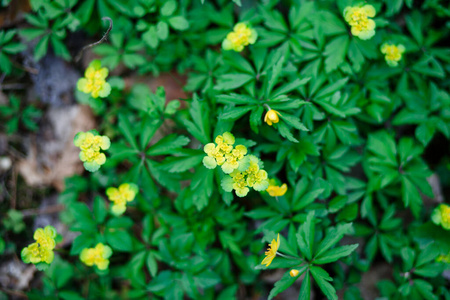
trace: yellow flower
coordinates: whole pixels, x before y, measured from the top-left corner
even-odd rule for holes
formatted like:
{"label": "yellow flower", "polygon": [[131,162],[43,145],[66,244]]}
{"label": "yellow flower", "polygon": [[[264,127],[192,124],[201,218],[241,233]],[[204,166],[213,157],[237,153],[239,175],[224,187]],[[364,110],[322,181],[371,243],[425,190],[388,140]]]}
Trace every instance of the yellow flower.
{"label": "yellow flower", "polygon": [[450,206],[445,204],[440,204],[439,206],[434,209],[431,218],[433,222],[437,225],[441,225],[444,229],[449,230],[450,230]]}
{"label": "yellow flower", "polygon": [[139,190],[137,185],[132,183],[123,183],[117,188],[113,187],[109,187],[106,191],[109,200],[114,203],[111,209],[114,215],[120,215],[124,213],[126,209],[126,203],[134,200],[135,197]]}
{"label": "yellow flower", "polygon": [[241,52],[244,48],[246,46],[250,44],[254,44],[258,36],[257,32],[246,24],[244,23],[237,23],[234,27],[232,32],[228,33],[227,38],[223,41],[222,46],[224,50],[233,50],[237,52]]}
{"label": "yellow flower", "polygon": [[241,197],[245,197],[248,193],[250,190],[247,186],[246,180],[245,177],[246,173],[244,172],[239,172],[237,169],[230,174],[230,176],[233,180],[232,187],[235,191],[237,196]]}
{"label": "yellow flower", "polygon": [[279,235],[278,233],[277,240],[276,242],[274,238],[269,246],[269,247],[265,253],[265,257],[266,256],[263,260],[261,264],[264,265],[265,263],[267,268],[271,263],[275,257],[277,253],[278,249],[280,245]]}
{"label": "yellow flower", "polygon": [[27,247],[23,248],[21,252],[21,256],[22,260],[26,263],[30,263],[37,264],[42,262],[49,264],[53,261],[54,257],[53,249],[55,248],[56,244],[55,240],[57,233],[54,227],[49,225],[44,228],[38,228],[35,232],[33,238],[37,241],[31,244]]}
{"label": "yellow flower", "polygon": [[243,158],[247,153],[247,149],[245,146],[241,145],[237,145],[230,153],[226,153],[225,156],[226,161],[224,162],[222,166],[222,170],[227,174],[231,173],[231,172],[239,167],[239,161],[243,159]]}
{"label": "yellow flower", "polygon": [[281,116],[281,115],[278,111],[271,109],[269,109],[264,118],[264,123],[265,121],[268,125],[272,126],[273,123],[278,123],[279,121],[279,116]]}
{"label": "yellow flower", "polygon": [[39,243],[36,242],[31,244],[27,247],[23,248],[21,255],[22,260],[26,263],[30,263],[37,264],[43,262],[49,264],[53,261],[54,257],[54,252],[50,249],[44,247],[39,244]]}
{"label": "yellow flower", "polygon": [[299,271],[295,269],[292,269],[290,272],[290,276],[293,277],[297,277],[299,273]]}
{"label": "yellow flower", "polygon": [[56,244],[55,239],[57,234],[55,229],[54,227],[49,225],[50,226],[46,226],[43,230],[42,228],[38,228],[35,232],[33,237],[41,247],[46,248],[44,249],[52,250],[55,248]]}
{"label": "yellow flower", "polygon": [[363,40],[371,39],[375,34],[375,29],[376,25],[374,21],[368,18],[374,17],[376,13],[375,8],[371,5],[365,5],[363,6],[355,6],[353,7],[349,6],[345,8],[344,13],[344,17],[346,21],[351,27],[351,31],[352,35],[356,36]]}
{"label": "yellow flower", "polygon": [[449,263],[450,265],[450,252],[446,255],[441,255],[436,258],[436,261],[439,262]]}
{"label": "yellow flower", "polygon": [[75,135],[74,140],[74,145],[80,148],[81,151],[79,155],[80,159],[84,164],[85,169],[91,172],[97,171],[100,167],[102,165],[106,162],[106,158],[105,154],[101,153],[100,150],[105,150],[109,149],[110,145],[110,141],[108,137],[99,135],[97,131],[92,130],[87,132],[80,132]]}
{"label": "yellow flower", "polygon": [[250,191],[249,187],[251,187],[257,191],[263,191],[269,186],[269,182],[267,176],[267,171],[260,169],[262,167],[262,163],[259,158],[253,155],[246,155],[240,162],[239,168],[232,171],[228,176],[224,176],[222,180],[221,185],[224,190],[228,192],[235,190],[237,196],[241,197],[245,197],[248,193]]}
{"label": "yellow flower", "polygon": [[393,67],[397,66],[402,57],[402,55],[405,51],[405,47],[404,46],[400,44],[397,46],[392,44],[384,43],[381,47],[381,52],[385,55],[385,59],[388,65],[392,67]]}
{"label": "yellow flower", "polygon": [[77,89],[84,93],[89,94],[94,98],[98,98],[99,97],[103,98],[108,96],[111,92],[111,88],[110,84],[106,82],[106,78],[108,75],[108,68],[101,68],[101,62],[98,60],[93,60],[89,65],[85,72],[85,77],[79,79],[77,83]]}
{"label": "yellow flower", "polygon": [[278,187],[274,179],[269,181],[269,186],[266,190],[269,194],[269,195],[273,197],[282,196],[286,193],[287,189],[287,185],[285,182],[283,185],[279,186]]}
{"label": "yellow flower", "polygon": [[112,254],[112,251],[110,247],[99,242],[94,248],[84,248],[80,254],[80,260],[89,267],[94,265],[100,270],[104,270],[108,268],[109,262],[109,258]]}
{"label": "yellow flower", "polygon": [[230,132],[226,132],[222,135],[218,135],[215,139],[215,143],[209,143],[204,146],[204,152],[208,155],[203,158],[203,163],[206,167],[210,169],[214,169],[217,165],[221,166],[224,173],[228,174],[232,172],[236,169],[240,167],[242,159],[244,158],[247,153],[247,148],[242,145],[237,145],[234,149],[233,147],[235,140],[234,136]]}

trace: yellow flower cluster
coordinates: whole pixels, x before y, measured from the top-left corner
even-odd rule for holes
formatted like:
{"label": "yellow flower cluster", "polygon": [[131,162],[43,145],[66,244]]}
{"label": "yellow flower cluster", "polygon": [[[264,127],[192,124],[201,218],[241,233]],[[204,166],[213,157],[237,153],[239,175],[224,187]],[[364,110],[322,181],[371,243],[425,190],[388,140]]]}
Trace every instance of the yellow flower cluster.
{"label": "yellow flower cluster", "polygon": [[242,145],[238,145],[235,147],[233,147],[235,140],[234,136],[230,132],[226,132],[222,135],[218,135],[215,140],[215,144],[211,143],[206,144],[204,148],[204,152],[208,155],[203,158],[203,163],[206,167],[210,169],[214,169],[217,165],[221,166],[223,172],[227,174],[231,173],[240,166],[240,162],[244,157],[247,153],[247,148]]}
{"label": "yellow flower cluster", "polygon": [[266,171],[262,169],[263,165],[260,159],[253,155],[248,155],[242,160],[246,162],[241,164],[245,166],[249,166],[243,171],[236,169],[230,174],[223,177],[221,184],[222,187],[225,191],[230,192],[234,189],[237,196],[241,197],[245,197],[248,193],[250,191],[249,187],[251,187],[257,191],[262,191],[268,188],[269,184],[268,175]]}
{"label": "yellow flower cluster", "polygon": [[266,114],[264,118],[264,122],[266,122],[271,127],[274,122],[275,124],[279,122],[279,116],[281,116],[281,115],[278,111],[271,109],[269,109]]}
{"label": "yellow flower cluster", "polygon": [[401,59],[402,55],[405,51],[405,47],[404,46],[400,44],[397,46],[392,44],[384,43],[381,47],[381,52],[385,55],[385,59],[387,63],[390,67],[396,67]]}
{"label": "yellow flower cluster", "polygon": [[112,250],[109,246],[99,243],[93,248],[84,248],[80,254],[80,260],[89,267],[94,265],[100,270],[104,270],[108,268],[109,262],[109,258],[112,254]]}
{"label": "yellow flower cluster", "polygon": [[258,36],[256,31],[245,23],[237,23],[234,27],[232,32],[228,33],[227,38],[223,41],[222,46],[224,50],[233,50],[237,52],[241,52],[244,48],[246,46],[250,44],[254,44]]}
{"label": "yellow flower cluster", "polygon": [[436,259],[437,262],[441,262],[448,263],[450,264],[450,251],[448,254],[444,255],[439,255]]}
{"label": "yellow flower cluster", "polygon": [[440,204],[439,206],[435,208],[433,212],[431,217],[433,222],[437,225],[441,225],[444,229],[449,230],[450,230],[450,206],[445,204]]}
{"label": "yellow flower cluster", "polygon": [[111,90],[110,84],[106,82],[106,78],[108,75],[108,68],[101,68],[101,62],[98,60],[93,60],[89,65],[85,72],[85,77],[79,79],[77,83],[77,89],[82,92],[90,95],[94,98],[102,97],[101,98],[107,97],[110,94]]}
{"label": "yellow flower cluster", "polygon": [[226,132],[221,135],[216,136],[215,143],[209,143],[205,145],[204,150],[207,155],[203,160],[203,164],[210,169],[214,169],[217,165],[221,166],[222,170],[226,174],[221,183],[222,187],[225,191],[230,192],[234,189],[239,197],[243,197],[247,195],[249,191],[249,186],[258,191],[264,191],[269,185],[267,172],[261,168],[263,168],[262,162],[255,155],[247,155],[247,148],[242,145],[233,146],[235,143],[235,138],[231,133]]}
{"label": "yellow flower cluster", "polygon": [[265,253],[265,257],[261,263],[263,265],[265,264],[267,268],[269,266],[275,257],[277,253],[278,249],[280,245],[280,237],[278,233],[277,238],[277,240],[273,239],[269,247]]}
{"label": "yellow flower cluster", "polygon": [[110,141],[108,137],[99,135],[97,131],[93,130],[86,132],[78,132],[74,138],[74,145],[80,148],[81,151],[79,156],[81,161],[83,161],[85,169],[91,172],[95,172],[106,162],[106,158],[105,154],[100,152],[100,149],[105,150],[109,149],[110,145]]}
{"label": "yellow flower cluster", "polygon": [[49,225],[44,228],[45,229],[39,228],[35,231],[33,238],[37,241],[26,247],[21,251],[21,256],[22,260],[26,263],[31,263],[35,264],[42,263],[50,264],[54,258],[54,254],[53,250],[56,245],[55,239],[57,234],[55,228]]}
{"label": "yellow flower cluster", "polygon": [[269,194],[269,195],[273,197],[282,196],[287,192],[287,185],[286,183],[282,184],[284,185],[278,186],[275,180],[273,179],[272,178],[269,182],[269,186],[266,190]]}
{"label": "yellow flower cluster", "polygon": [[376,13],[375,8],[371,5],[366,5],[362,6],[349,6],[345,8],[344,13],[344,17],[346,21],[351,27],[351,31],[352,35],[356,36],[363,40],[367,40],[371,38],[375,35],[375,29],[376,25],[374,21],[368,18],[374,17]]}
{"label": "yellow flower cluster", "polygon": [[109,200],[114,203],[111,208],[113,215],[120,215],[124,213],[126,209],[127,202],[133,201],[135,197],[138,192],[138,185],[131,183],[123,183],[117,188],[113,187],[109,187],[106,191]]}

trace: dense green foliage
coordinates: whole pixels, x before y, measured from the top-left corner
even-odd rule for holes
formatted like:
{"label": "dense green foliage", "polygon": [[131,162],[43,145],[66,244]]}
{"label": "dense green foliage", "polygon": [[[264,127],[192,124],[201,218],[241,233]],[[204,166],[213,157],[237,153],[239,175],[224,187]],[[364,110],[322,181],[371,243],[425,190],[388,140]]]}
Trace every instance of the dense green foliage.
{"label": "dense green foliage", "polygon": [[[379,265],[388,264],[390,274],[375,283],[382,299],[450,299],[449,282],[441,273],[450,269],[450,259],[436,259],[450,254],[450,231],[431,222],[431,213],[438,203],[430,200],[437,197],[428,180],[433,173],[440,177],[444,194],[450,190],[450,98],[449,94],[450,50],[446,44],[450,31],[450,10],[446,1],[369,1],[375,9],[375,35],[365,41],[352,34],[344,16],[345,7],[359,5],[359,1],[245,0],[173,0],[30,0],[33,12],[26,16],[27,26],[19,31],[20,36],[35,43],[33,58],[40,61],[49,51],[71,63],[83,44],[72,50],[65,43],[77,31],[98,39],[109,26],[100,19],[106,15],[114,21],[107,41],[92,47],[102,64],[116,74],[158,75],[173,70],[187,75],[186,91],[188,99],[166,99],[164,86],[152,91],[142,82],[127,86],[121,76],[108,76],[111,92],[105,99],[74,91],[78,102],[90,105],[100,121],[96,131],[111,138],[106,161],[98,171],[66,179],[66,189],[58,199],[66,208],[59,217],[72,231],[80,233],[67,249],[56,249],[55,259],[44,273],[42,287],[28,292],[30,299],[248,299],[258,294],[271,298],[301,280],[299,299],[310,299],[312,289],[317,298],[338,299],[337,292],[345,299],[361,299],[361,278]],[[253,190],[244,198],[221,189],[223,171],[205,168],[203,147],[225,132],[232,132],[237,142],[261,160],[269,176],[289,186],[285,195],[277,197]],[[17,131],[20,121],[30,130],[36,130],[34,120],[41,112],[31,106],[21,109],[17,96],[10,96],[11,106],[0,107],[0,114],[9,118],[2,126],[9,132]],[[251,24],[258,34],[257,41],[240,52],[222,50],[220,45],[237,22]],[[140,188],[123,215],[112,213],[106,189],[132,182]],[[86,266],[79,259],[82,249],[95,247],[99,242],[110,246],[113,253],[106,271]],[[15,30],[0,31],[0,59],[2,72],[16,74],[9,57],[24,49],[14,41]],[[384,43],[401,44],[406,48],[396,66],[389,65],[380,49]],[[279,253],[268,267],[261,265],[264,249],[280,233]],[[284,275],[273,285],[261,280],[267,269],[283,269]],[[263,119],[269,109],[279,111],[279,121],[270,126]],[[19,218],[13,214],[1,224],[4,231],[16,230],[12,220]],[[161,126],[170,127],[170,134],[161,137]],[[291,268],[300,271],[293,278],[290,274]],[[0,252],[5,241],[0,238]]]}

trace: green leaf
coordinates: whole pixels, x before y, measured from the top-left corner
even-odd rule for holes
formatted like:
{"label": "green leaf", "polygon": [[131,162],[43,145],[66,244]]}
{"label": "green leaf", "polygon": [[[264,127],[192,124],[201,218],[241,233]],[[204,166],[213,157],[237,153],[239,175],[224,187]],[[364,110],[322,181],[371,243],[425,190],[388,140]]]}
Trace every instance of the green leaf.
{"label": "green leaf", "polygon": [[166,22],[161,21],[157,23],[156,31],[158,38],[162,40],[166,40],[169,34],[169,28]]}
{"label": "green leaf", "polygon": [[286,113],[282,113],[280,117],[283,120],[288,124],[297,129],[303,131],[309,131],[305,126],[303,123],[301,123],[299,118],[292,115],[290,115]]}
{"label": "green leaf", "polygon": [[133,250],[132,239],[129,233],[123,230],[107,229],[105,232],[105,237],[108,244],[115,250],[127,252],[131,252]]}
{"label": "green leaf", "polygon": [[170,0],[172,1],[166,1],[162,7],[161,7],[160,11],[161,15],[165,16],[169,16],[173,14],[175,11],[177,7],[177,3],[178,2]]}
{"label": "green leaf", "polygon": [[190,141],[188,137],[180,135],[174,134],[170,134],[160,140],[148,149],[146,153],[151,156],[162,155],[166,155],[171,154],[175,152],[180,148],[187,145]]}
{"label": "green leaf", "polygon": [[187,156],[177,157],[169,157],[163,161],[161,165],[160,164],[161,169],[165,170],[171,173],[177,173],[186,171],[200,164],[205,156],[204,157],[204,153],[200,153],[202,154],[192,155],[188,154]]}
{"label": "green leaf", "polygon": [[149,271],[152,277],[155,277],[157,273],[158,269],[157,260],[156,262],[155,256],[152,252],[148,252],[147,255],[146,264]]}
{"label": "green leaf", "polygon": [[98,224],[102,224],[106,217],[108,212],[106,208],[105,201],[102,197],[98,196],[96,196],[94,200],[94,202],[93,209],[95,218]]}
{"label": "green leaf", "polygon": [[131,125],[128,119],[125,115],[121,114],[119,114],[118,119],[119,117],[119,122],[118,126],[125,138],[130,144],[134,149],[138,150],[138,146],[136,141],[134,137],[133,130],[131,129]]}
{"label": "green leaf", "polygon": [[330,278],[327,272],[321,268],[314,266],[313,265],[310,269],[311,273],[317,284],[326,297],[331,300],[338,300],[338,299],[335,288],[327,281],[332,281],[332,280],[331,276]]}
{"label": "green leaf", "polygon": [[329,228],[325,237],[317,247],[318,251],[316,252],[315,257],[318,257],[323,253],[332,247],[342,239],[342,237],[350,231],[352,227],[352,223],[347,223],[345,224],[340,224],[335,227]]}
{"label": "green leaf", "polygon": [[308,270],[302,282],[298,300],[310,300],[311,292],[311,278],[309,270]]}
{"label": "green leaf", "polygon": [[228,105],[228,109],[225,108],[221,115],[220,114],[219,119],[229,120],[233,120],[237,119],[241,117],[254,108],[253,106],[237,107],[229,107]]}
{"label": "green leaf", "polygon": [[159,41],[156,27],[154,26],[150,26],[149,28],[142,36],[143,41],[147,43],[147,44],[150,48],[155,49],[158,47],[159,43]]}
{"label": "green leaf", "polygon": [[95,241],[93,236],[88,234],[82,233],[73,240],[70,252],[70,255],[79,255],[84,248],[89,248],[94,245]]}
{"label": "green leaf", "polygon": [[182,16],[175,16],[168,19],[169,23],[174,29],[182,31],[188,29],[189,27],[189,22]]}
{"label": "green leaf", "polygon": [[336,261],[341,258],[349,255],[360,245],[356,244],[352,244],[354,245],[347,245],[328,250],[315,258],[314,261],[315,264],[325,264]]}
{"label": "green leaf", "polygon": [[38,61],[42,58],[44,57],[47,52],[50,36],[51,35],[46,35],[42,37],[42,38],[37,44],[34,51],[34,57],[36,61]]}
{"label": "green leaf", "polygon": [[297,279],[297,277],[291,277],[289,273],[290,272],[286,272],[280,280],[275,283],[274,287],[270,292],[268,299],[269,300],[273,299],[274,297],[285,290],[293,284]]}
{"label": "green leaf", "polygon": [[306,258],[307,260],[311,260],[314,252],[314,247],[315,225],[313,220],[315,213],[312,211],[308,213],[305,223],[300,226],[297,235],[296,233],[297,241],[298,245],[301,252]]}
{"label": "green leaf", "polygon": [[348,46],[350,40],[348,35],[342,35],[335,38],[330,42],[329,42],[325,48],[323,55],[326,56],[325,63],[325,69],[326,73],[330,73],[330,72],[335,70],[344,62],[345,56],[347,52]]}
{"label": "green leaf", "polygon": [[401,183],[402,199],[404,203],[405,207],[410,207],[413,214],[416,218],[418,218],[420,214],[422,206],[423,206],[423,202],[419,192],[412,182],[409,180],[407,176],[402,176],[401,179]]}
{"label": "green leaf", "polygon": [[235,89],[244,85],[249,82],[249,81],[254,79],[254,76],[249,74],[237,73],[233,73],[231,74],[227,74],[221,75],[218,79],[218,81],[214,88],[214,90],[222,91],[225,90],[230,90]]}
{"label": "green leaf", "polygon": [[322,89],[316,94],[315,98],[320,99],[324,98],[333,94],[337,91],[344,87],[349,79],[348,77],[344,78],[343,78],[329,85],[328,85]]}

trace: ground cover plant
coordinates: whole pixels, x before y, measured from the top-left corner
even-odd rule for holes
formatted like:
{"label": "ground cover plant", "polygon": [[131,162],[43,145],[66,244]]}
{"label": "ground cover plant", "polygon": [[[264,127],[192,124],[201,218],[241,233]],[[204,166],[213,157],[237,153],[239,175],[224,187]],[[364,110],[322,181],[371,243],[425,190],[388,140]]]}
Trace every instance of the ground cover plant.
{"label": "ground cover plant", "polygon": [[360,1],[252,0],[51,0],[7,1],[0,1],[0,216],[0,299],[348,299],[450,299],[450,99],[449,95],[450,49],[448,45],[450,8],[447,1],[431,0]]}

